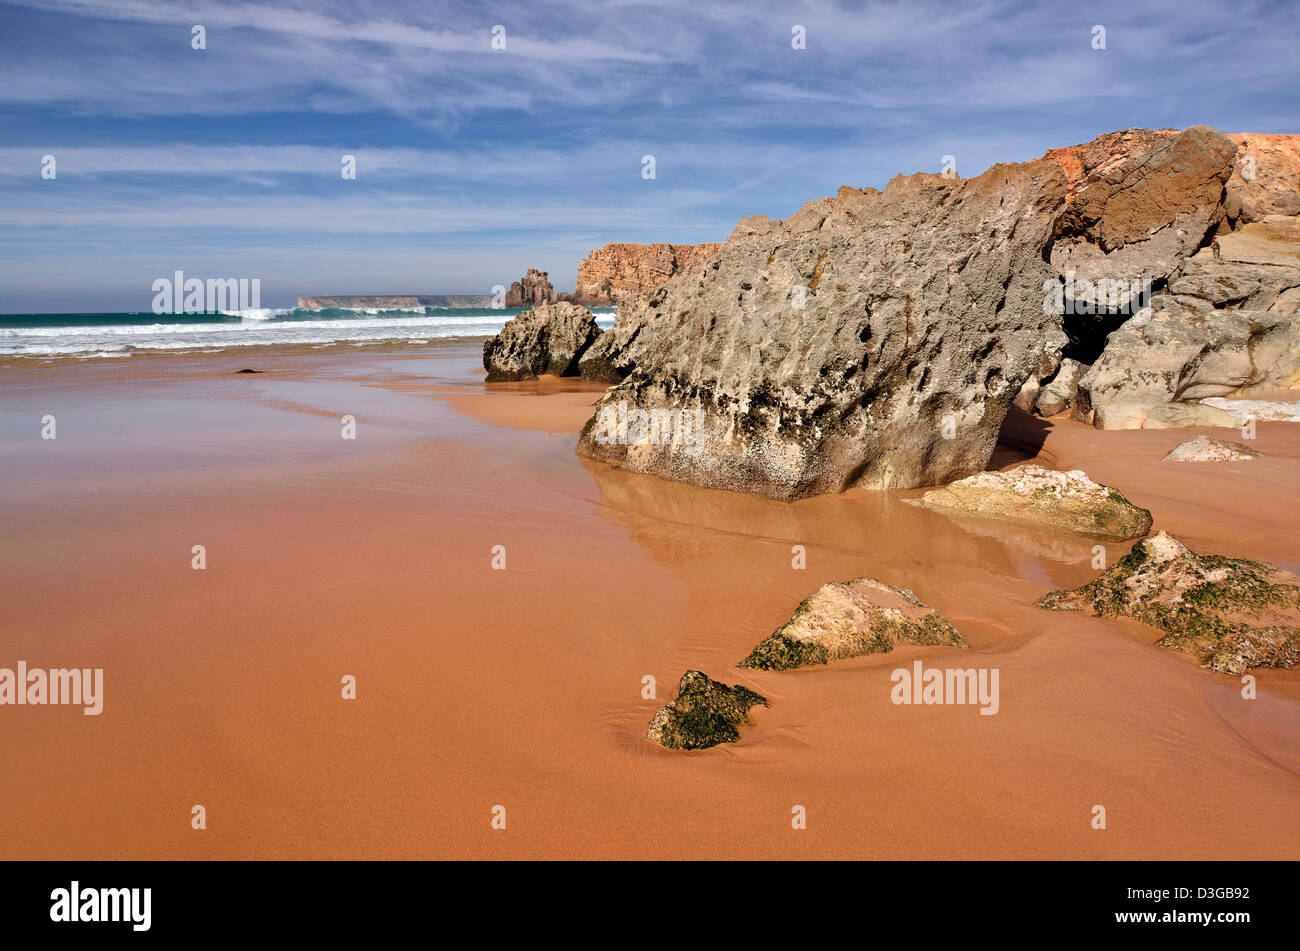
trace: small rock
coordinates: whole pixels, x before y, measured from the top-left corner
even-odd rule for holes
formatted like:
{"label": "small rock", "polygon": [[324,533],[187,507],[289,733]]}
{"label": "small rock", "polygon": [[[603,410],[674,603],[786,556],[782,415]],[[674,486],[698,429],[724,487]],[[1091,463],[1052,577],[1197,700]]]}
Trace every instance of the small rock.
{"label": "small rock", "polygon": [[1141,537],[1151,528],[1152,520],[1150,511],[1135,506],[1115,489],[1093,482],[1080,470],[1062,472],[1035,465],[1026,465],[1006,472],[983,472],[907,501],[939,512],[958,514],[971,514],[1062,529],[1082,534],[1119,539]]}
{"label": "small rock", "polygon": [[1165,632],[1158,645],[1197,655],[1203,667],[1236,676],[1253,667],[1293,668],[1300,656],[1300,579],[1263,562],[1212,555],[1196,555],[1164,531],[1136,543],[1131,551],[1112,568],[1092,582],[1077,589],[1052,591],[1037,601],[1038,606],[1053,610],[1079,610],[1102,617],[1128,616]]}
{"label": "small rock", "polygon": [[1172,450],[1164,457],[1163,461],[1188,462],[1215,462],[1242,461],[1256,458],[1262,454],[1239,443],[1216,439],[1201,435],[1180,444]]}
{"label": "small rock", "polygon": [[699,671],[689,670],[681,677],[677,698],[659,710],[651,720],[647,738],[671,749],[703,749],[725,742],[734,742],[739,738],[738,725],[750,723],[748,711],[757,704],[768,705],[767,699],[739,685],[729,686],[713,680]]}
{"label": "small rock", "polygon": [[545,373],[561,376],[577,375],[579,360],[601,333],[590,310],[567,302],[542,304],[520,314],[506,323],[502,331],[484,343],[483,360],[488,382],[531,380]]}
{"label": "small rock", "polygon": [[785,670],[868,654],[890,652],[897,643],[967,647],[965,640],[936,610],[923,603],[909,590],[867,578],[826,584],[800,604],[788,621],[762,642],[739,664],[740,668]]}
{"label": "small rock", "polygon": [[1072,358],[1064,358],[1056,373],[1037,393],[1034,409],[1039,416],[1048,417],[1056,415],[1070,408],[1074,401],[1079,378],[1090,368]]}
{"label": "small rock", "polygon": [[247,368],[243,368],[234,372],[237,374],[259,374],[263,372],[259,370]]}

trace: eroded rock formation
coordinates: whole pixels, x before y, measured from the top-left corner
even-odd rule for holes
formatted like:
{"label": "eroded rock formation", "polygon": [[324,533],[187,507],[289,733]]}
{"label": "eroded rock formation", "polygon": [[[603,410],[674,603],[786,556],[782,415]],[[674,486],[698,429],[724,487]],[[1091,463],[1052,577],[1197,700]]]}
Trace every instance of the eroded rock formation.
{"label": "eroded rock formation", "polygon": [[[1049,151],[1045,157],[1064,168],[1070,180],[1067,207],[1059,222],[1051,259],[1061,278],[1056,298],[1069,342],[1060,352],[1077,363],[1057,381],[1052,350],[1016,398],[1020,407],[1048,416],[1072,405],[1075,417],[1103,428],[1232,425],[1225,414],[1195,402],[1208,395],[1234,395],[1292,386],[1300,375],[1295,317],[1300,307],[1300,251],[1295,218],[1277,215],[1300,208],[1300,137],[1247,134],[1225,136],[1203,125],[1186,130],[1128,130],[1106,134],[1088,144]],[[1039,393],[1050,386],[1055,392],[1039,406]]]}
{"label": "eroded rock formation", "polygon": [[1223,200],[1226,182],[1232,174],[1237,148],[1231,140],[1208,126],[1196,126],[1180,132],[1129,130],[1103,135],[1089,143],[1047,153],[1045,158],[1073,171],[1067,207],[1058,222],[1050,259],[1059,274],[1073,273],[1081,281],[1164,281],[1225,217]]}
{"label": "eroded rock formation", "polygon": [[[1066,197],[1066,177],[1054,162],[996,166],[977,178],[960,180],[925,174],[896,178],[883,190],[842,188],[836,197],[812,201],[785,222],[758,216],[742,219],[717,254],[699,268],[623,304],[613,335],[594,350],[607,367],[631,367],[628,377],[608,392],[578,441],[581,455],[695,484],[745,490],[787,500],[854,486],[905,487],[953,481],[985,467],[1007,408],[1042,356],[1044,339],[1060,320],[1042,307],[1042,286],[1054,273],[1044,256]],[[707,451],[691,453],[601,439],[600,410],[622,403],[645,414],[676,411],[696,414]]]}
{"label": "eroded rock formation", "polygon": [[1245,222],[1259,220],[1270,214],[1300,215],[1300,135],[1237,133],[1228,136],[1239,146],[1237,165],[1228,184],[1227,212],[1231,218]]}
{"label": "eroded rock formation", "polygon": [[[1044,416],[1064,412],[1103,428],[1234,424],[1231,413],[1199,401],[1300,384],[1300,267],[1296,218],[1276,214],[1290,209],[1298,172],[1296,136],[1222,135],[1206,125],[1182,130],[1122,130],[966,181],[923,175],[896,178],[883,192],[845,188],[780,222],[760,216],[743,220],[716,253],[677,276],[620,302],[617,322],[579,361],[583,377],[615,384],[578,441],[583,456],[669,478],[790,499],[854,486],[902,487],[949,482],[982,469],[1009,401]],[[612,404],[636,414],[690,413],[708,449],[690,453],[599,437],[598,418]]]}
{"label": "eroded rock formation", "polygon": [[548,272],[529,267],[522,279],[513,283],[506,294],[504,304],[505,308],[531,308],[542,304],[554,302],[559,298],[548,278]]}
{"label": "eroded rock formation", "polygon": [[1186,259],[1169,282],[1167,290],[1153,295],[1150,306],[1129,319],[1110,335],[1098,360],[1079,379],[1074,415],[1102,429],[1161,428],[1172,425],[1235,425],[1207,407],[1204,412],[1184,404],[1208,398],[1288,389],[1300,381],[1300,219],[1271,216],[1215,238],[1208,246]]}

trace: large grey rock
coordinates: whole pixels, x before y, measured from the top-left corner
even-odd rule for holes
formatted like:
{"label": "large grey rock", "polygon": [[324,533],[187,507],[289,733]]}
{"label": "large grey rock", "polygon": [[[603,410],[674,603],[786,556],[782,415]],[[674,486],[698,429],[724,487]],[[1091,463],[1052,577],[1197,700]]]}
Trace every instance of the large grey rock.
{"label": "large grey rock", "polygon": [[508,322],[499,334],[484,343],[483,362],[487,373],[487,382],[530,380],[547,373],[557,376],[576,375],[581,357],[601,333],[589,309],[570,303],[545,303],[520,314]]}
{"label": "large grey rock", "polygon": [[[947,482],[984,469],[1010,403],[1042,357],[1044,339],[1060,320],[1042,307],[1042,286],[1053,273],[1043,255],[1064,200],[1065,178],[1057,164],[998,165],[976,179],[960,180],[925,174],[896,178],[883,190],[842,188],[836,197],[810,202],[785,222],[758,216],[743,219],[704,268],[656,288],[623,306],[602,360],[632,368],[625,381],[609,390],[580,436],[578,451],[584,456],[677,480],[792,499],[855,486],[904,487]],[[632,441],[613,421],[655,412],[693,418],[698,438],[686,452],[681,439]]]}

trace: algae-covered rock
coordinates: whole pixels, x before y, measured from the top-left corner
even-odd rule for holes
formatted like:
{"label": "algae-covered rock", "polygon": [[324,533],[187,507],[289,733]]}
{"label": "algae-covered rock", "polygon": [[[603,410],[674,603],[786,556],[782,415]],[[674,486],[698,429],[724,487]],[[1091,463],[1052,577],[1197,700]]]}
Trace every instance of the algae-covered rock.
{"label": "algae-covered rock", "polygon": [[1162,461],[1189,462],[1213,462],[1244,461],[1256,458],[1263,454],[1240,443],[1216,439],[1203,435],[1182,442],[1166,455]]}
{"label": "algae-covered rock", "polygon": [[852,581],[827,584],[801,603],[788,621],[762,642],[738,665],[743,668],[785,670],[868,654],[890,652],[897,643],[967,647],[963,638],[937,611],[921,602],[910,590],[885,584],[874,579],[864,578]]}
{"label": "algae-covered rock", "polygon": [[651,720],[647,738],[671,749],[703,749],[725,742],[734,742],[739,738],[738,725],[750,723],[748,713],[755,704],[769,705],[766,698],[739,685],[729,686],[713,680],[699,671],[689,670],[680,679],[677,698],[659,710]]}
{"label": "algae-covered rock", "polygon": [[1115,489],[1093,482],[1080,470],[1062,472],[1035,465],[1027,465],[1005,472],[984,472],[929,492],[908,502],[943,513],[968,514],[1028,523],[1089,535],[1118,539],[1141,537],[1153,524],[1150,512],[1134,505]]}
{"label": "algae-covered rock", "polygon": [[1093,582],[1074,590],[1052,591],[1037,601],[1038,606],[1054,610],[1079,610],[1102,617],[1127,616],[1167,632],[1158,645],[1196,655],[1204,668],[1235,675],[1254,667],[1291,668],[1300,656],[1300,579],[1263,562],[1212,555],[1196,555],[1164,531],[1137,543],[1123,559]]}

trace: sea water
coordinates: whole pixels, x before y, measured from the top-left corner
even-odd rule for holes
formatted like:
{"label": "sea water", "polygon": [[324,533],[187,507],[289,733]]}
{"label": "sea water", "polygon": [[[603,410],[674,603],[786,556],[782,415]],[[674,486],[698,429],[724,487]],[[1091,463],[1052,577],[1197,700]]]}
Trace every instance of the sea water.
{"label": "sea water", "polygon": [[[493,336],[521,309],[455,309],[414,307],[389,309],[367,308],[333,308],[317,310],[290,308],[165,315],[149,313],[58,314],[0,314],[0,358],[122,358],[137,353],[178,352],[209,352],[269,345],[331,346],[336,345],[425,344],[440,340]],[[614,310],[594,311],[598,324],[606,329],[614,324]]]}

